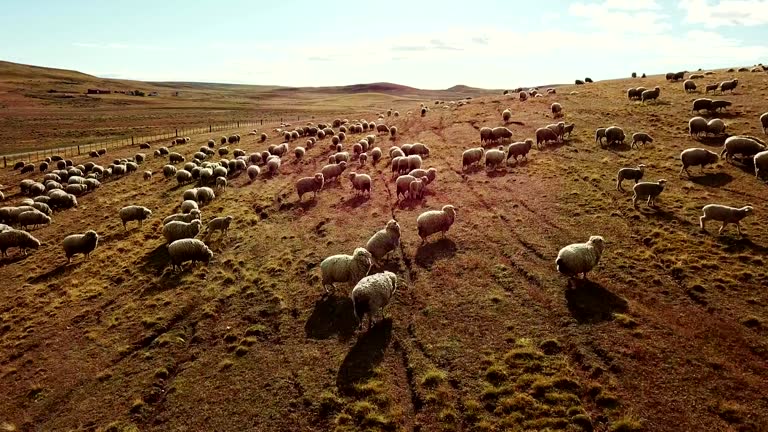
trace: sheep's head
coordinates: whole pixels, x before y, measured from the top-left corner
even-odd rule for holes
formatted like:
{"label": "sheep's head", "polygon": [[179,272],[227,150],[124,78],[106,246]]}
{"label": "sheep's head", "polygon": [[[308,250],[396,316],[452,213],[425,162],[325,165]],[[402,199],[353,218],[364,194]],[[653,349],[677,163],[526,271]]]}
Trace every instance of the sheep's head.
{"label": "sheep's head", "polygon": [[604,248],[605,242],[604,243],[604,238],[601,236],[591,236],[588,241],[589,245],[590,244],[601,254]]}
{"label": "sheep's head", "polygon": [[384,273],[389,279],[391,283],[391,287],[390,298],[396,293],[398,284],[397,281],[397,275],[392,272],[386,271]]}
{"label": "sheep's head", "polygon": [[663,188],[665,185],[667,181],[664,179],[659,179],[657,183]]}
{"label": "sheep's head", "polygon": [[745,216],[750,215],[753,211],[754,210],[752,206],[748,205],[743,207],[739,210],[743,212]]}
{"label": "sheep's head", "polygon": [[399,234],[400,232],[400,227],[397,221],[393,219],[386,224],[386,230],[389,231],[395,232]]}

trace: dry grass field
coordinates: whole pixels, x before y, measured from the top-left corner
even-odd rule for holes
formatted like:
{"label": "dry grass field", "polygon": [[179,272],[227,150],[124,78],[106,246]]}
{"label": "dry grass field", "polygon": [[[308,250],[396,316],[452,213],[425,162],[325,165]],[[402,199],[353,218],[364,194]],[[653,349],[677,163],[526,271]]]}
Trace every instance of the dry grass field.
{"label": "dry grass field", "polygon": [[[166,158],[150,158],[140,167],[157,173],[149,182],[138,173],[104,183],[98,191],[79,197],[79,208],[55,213],[52,225],[31,231],[44,245],[24,258],[14,248],[0,265],[0,427],[4,430],[66,431],[226,431],[445,431],[768,431],[768,239],[768,188],[755,178],[752,167],[722,161],[691,177],[679,177],[679,154],[684,148],[703,147],[719,152],[724,138],[695,141],[686,133],[692,99],[700,96],[656,76],[559,87],[556,94],[524,101],[500,95],[474,97],[468,105],[446,110],[419,96],[318,95],[301,97],[292,109],[305,109],[319,120],[333,120],[321,98],[343,106],[342,118],[375,120],[376,113],[392,105],[403,115],[385,120],[399,129],[397,139],[378,135],[376,143],[385,153],[390,146],[422,141],[433,150],[424,164],[439,171],[423,201],[397,201],[386,155],[378,165],[350,169],[374,178],[371,198],[355,197],[348,179],[326,185],[315,200],[298,201],[293,182],[318,171],[327,162],[329,139],[323,140],[300,161],[287,154],[279,174],[249,182],[245,174],[231,179],[228,188],[202,209],[204,223],[219,215],[235,216],[229,236],[204,239],[215,253],[212,263],[171,272],[161,232],[163,217],[176,212],[184,188],[161,177]],[[317,265],[328,255],[352,252],[393,217],[402,227],[402,246],[381,265],[398,274],[401,284],[384,320],[368,331],[357,331],[347,284],[325,297]],[[462,171],[461,152],[479,145],[479,127],[502,125],[501,111],[511,108],[515,141],[533,136],[535,129],[554,122],[548,107],[557,100],[576,129],[565,143],[532,150],[526,161],[490,173],[481,168]],[[733,95],[722,95],[734,105],[723,114],[729,133],[764,136],[757,117],[768,110],[768,74],[720,72],[705,80],[715,82],[737,76],[741,82]],[[570,282],[554,268],[560,247],[603,235],[607,243],[601,262],[586,281]],[[631,205],[631,193],[614,189],[617,169],[645,163],[647,180],[669,180],[656,209]],[[754,215],[744,220],[741,239],[732,225],[719,237],[713,221],[703,233],[697,224],[703,205],[754,205]],[[422,246],[415,228],[418,214],[447,204],[458,207],[458,218],[444,239],[437,235]],[[615,124],[628,133],[647,131],[656,141],[641,147],[600,148],[594,141],[594,129]],[[96,229],[102,239],[88,262],[79,256],[68,266],[60,244],[64,236]],[[123,228],[116,211],[129,204],[148,206],[154,214],[142,227]],[[0,175],[8,206],[20,202],[17,185],[21,179],[42,177],[4,169]],[[645,104],[626,100],[626,87],[660,85],[661,99]],[[244,136],[238,147],[249,153],[282,142],[273,131],[265,144],[243,131],[231,130]],[[173,149],[189,157],[212,136],[205,134]],[[13,145],[17,132],[4,113],[2,145]],[[46,128],[78,110],[68,108],[44,117]],[[137,147],[109,153],[103,163],[137,153]],[[127,113],[113,121],[122,128],[141,122]],[[419,101],[433,108],[423,118],[418,115]],[[257,98],[244,112],[264,109]],[[347,148],[365,135],[351,134]],[[24,129],[35,122],[17,117]],[[175,118],[159,108],[157,118]],[[196,113],[219,108],[201,106]]]}

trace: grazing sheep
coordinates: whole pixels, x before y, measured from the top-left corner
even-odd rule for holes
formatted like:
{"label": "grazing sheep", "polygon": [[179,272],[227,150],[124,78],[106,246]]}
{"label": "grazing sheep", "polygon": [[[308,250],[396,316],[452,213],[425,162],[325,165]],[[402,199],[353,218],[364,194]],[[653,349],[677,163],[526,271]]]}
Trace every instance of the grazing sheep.
{"label": "grazing sheep", "polygon": [[23,229],[27,229],[27,227],[31,226],[36,227],[40,225],[46,225],[51,222],[51,218],[45,214],[41,212],[36,209],[30,211],[26,211],[18,215],[17,220],[18,225]]}
{"label": "grazing sheep", "polygon": [[509,158],[514,158],[516,164],[518,156],[523,157],[527,160],[527,156],[533,144],[533,139],[527,139],[522,142],[517,142],[510,145],[507,150],[507,157],[506,155],[507,163]]}
{"label": "grazing sheep", "polygon": [[597,266],[600,260],[604,247],[604,239],[600,236],[590,236],[589,240],[585,243],[579,243],[568,245],[560,250],[556,259],[556,267],[558,272],[571,278],[577,277],[579,274],[583,274],[583,278],[587,280],[587,273]]}
{"label": "grazing sheep", "polygon": [[625,135],[624,130],[616,126],[612,126],[605,129],[605,135],[608,146],[619,143],[623,144],[625,139]]}
{"label": "grazing sheep", "polygon": [[697,112],[704,110],[711,111],[712,109],[712,103],[713,103],[712,99],[704,98],[699,98],[694,100],[693,104],[692,111]]}
{"label": "grazing sheep", "polygon": [[756,178],[760,179],[764,176],[760,173],[765,174],[768,170],[768,151],[762,151],[754,155],[753,161],[755,168],[755,172]]}
{"label": "grazing sheep", "polygon": [[481,143],[482,143],[493,140],[492,129],[489,127],[484,127],[480,128],[480,137]]}
{"label": "grazing sheep", "polygon": [[664,189],[666,181],[667,180],[661,179],[656,182],[640,182],[635,184],[633,188],[634,193],[632,199],[633,207],[637,207],[637,200],[640,198],[647,197],[647,206],[655,206],[655,200]]}
{"label": "grazing sheep", "polygon": [[26,231],[12,229],[10,230],[0,232],[0,251],[3,257],[8,257],[7,250],[14,247],[19,248],[22,254],[23,255],[27,255],[27,249],[33,249],[37,250],[41,244],[41,242]]}
{"label": "grazing sheep", "polygon": [[181,212],[183,213],[177,213],[169,216],[163,219],[162,223],[165,225],[173,221],[179,221],[187,223],[191,222],[193,220],[201,218],[201,214],[200,210],[196,208],[191,208],[187,213]]}
{"label": "grazing sheep", "polygon": [[545,144],[545,146],[547,142],[558,142],[558,133],[549,128],[544,128],[538,128],[535,133],[536,138],[536,142],[537,148],[540,148],[540,144]]}
{"label": "grazing sheep", "polygon": [[705,94],[709,93],[711,90],[714,95],[714,93],[719,87],[720,85],[720,83],[715,83],[713,84],[709,84],[705,86]]}
{"label": "grazing sheep", "polygon": [[722,111],[723,109],[728,107],[732,105],[732,102],[724,100],[713,100],[711,106],[711,110],[714,111]]}
{"label": "grazing sheep", "polygon": [[411,148],[410,153],[410,155],[419,155],[423,157],[427,157],[430,155],[430,151],[429,147],[422,143],[414,143]]}
{"label": "grazing sheep", "polygon": [[259,166],[255,165],[250,165],[247,169],[246,171],[250,181],[252,182],[258,177],[260,173],[260,169]]}
{"label": "grazing sheep", "polygon": [[640,164],[635,168],[622,168],[618,171],[617,178],[617,182],[616,187],[617,191],[623,191],[622,184],[624,179],[630,180],[634,180],[636,185],[642,178],[644,174],[645,164]]}
{"label": "grazing sheep", "polygon": [[632,142],[631,147],[637,145],[639,149],[639,144],[637,144],[638,142],[643,144],[644,145],[648,142],[653,142],[653,138],[651,137],[646,133],[634,133],[632,137]]}
{"label": "grazing sheep", "polygon": [[485,154],[485,166],[487,170],[489,166],[494,170],[505,161],[505,153],[503,147],[500,146],[498,149],[494,149],[488,150]]}
{"label": "grazing sheep", "polygon": [[444,205],[441,210],[434,210],[425,212],[418,216],[417,221],[418,232],[423,244],[429,236],[438,232],[442,232],[443,238],[456,219],[456,208],[451,205]]}
{"label": "grazing sheep", "polygon": [[364,195],[366,191],[370,197],[371,189],[371,185],[372,181],[370,176],[366,174],[358,174],[355,172],[350,172],[348,176],[351,182],[351,183],[356,195],[358,192]]}
{"label": "grazing sheep", "polygon": [[17,170],[21,168],[24,168],[26,164],[24,161],[18,161],[14,164],[13,169],[13,170]]}
{"label": "grazing sheep", "polygon": [[213,232],[220,231],[224,236],[228,236],[228,231],[234,216],[228,216],[213,218],[207,225],[205,231],[205,236],[210,236]]}
{"label": "grazing sheep", "polygon": [[127,223],[131,221],[138,221],[141,228],[143,221],[150,217],[152,213],[152,211],[145,207],[133,205],[122,208],[119,212],[119,216],[125,229],[127,230]]}
{"label": "grazing sheep", "polygon": [[505,109],[502,113],[502,118],[505,124],[509,122],[511,118],[511,112],[509,109]]}
{"label": "grazing sheep", "polygon": [[166,244],[170,244],[179,239],[192,238],[196,237],[199,234],[202,227],[202,223],[199,219],[195,219],[188,223],[180,221],[172,221],[163,226],[162,233],[166,240]]}
{"label": "grazing sheep", "polygon": [[146,170],[148,171],[144,171],[143,176],[144,180],[151,180],[153,174],[152,171]]}
{"label": "grazing sheep", "polygon": [[78,204],[75,196],[60,190],[54,190],[49,192],[50,199],[49,203],[52,208],[65,209],[76,207],[78,206]]}
{"label": "grazing sheep", "polygon": [[401,194],[405,199],[405,194],[410,192],[410,184],[414,181],[416,181],[416,177],[409,175],[402,175],[397,178],[395,183],[396,187],[396,197],[399,201]]}
{"label": "grazing sheep", "polygon": [[697,87],[695,82],[690,79],[689,79],[685,81],[684,82],[684,88],[685,92],[692,92],[696,91]]}
{"label": "grazing sheep", "polygon": [[384,309],[391,300],[397,289],[397,277],[394,273],[387,271],[364,277],[354,287],[351,294],[354,308],[354,313],[359,324],[358,329],[362,329],[364,319],[366,314],[368,314],[368,329],[370,330],[377,314],[384,320]]}
{"label": "grazing sheep", "polygon": [[602,140],[607,137],[606,136],[606,128],[597,128],[595,134],[595,142],[598,143],[602,146],[603,142]]}
{"label": "grazing sheep", "polygon": [[408,187],[409,197],[413,199],[422,199],[424,194],[425,187],[428,181],[426,178],[417,178],[410,183]]}
{"label": "grazing sheep", "polygon": [[373,264],[377,264],[377,260],[380,260],[390,252],[394,250],[400,245],[401,229],[398,223],[393,219],[388,221],[385,227],[377,232],[370,238],[366,244],[365,249],[369,251],[371,255]]}
{"label": "grazing sheep", "polygon": [[90,253],[94,251],[98,244],[99,236],[95,231],[90,230],[82,234],[75,234],[65,237],[62,244],[67,260],[67,264],[70,264],[73,256],[82,253],[87,261],[90,257]]}
{"label": "grazing sheep", "polygon": [[20,173],[23,174],[31,172],[34,172],[35,168],[35,166],[34,165],[30,163],[31,164],[27,164],[22,168]]}
{"label": "grazing sheep", "polygon": [[396,126],[392,126],[391,128],[390,126],[390,135],[393,140],[396,137],[398,130]]}
{"label": "grazing sheep", "polygon": [[196,200],[200,205],[205,204],[211,202],[215,197],[215,193],[211,188],[207,187],[201,187],[197,189],[196,196]]}
{"label": "grazing sheep", "polygon": [[347,167],[347,162],[345,161],[338,162],[340,163],[326,165],[321,169],[321,173],[323,177],[326,182],[333,180],[339,177]]}
{"label": "grazing sheep", "polygon": [[189,261],[196,262],[202,262],[209,263],[214,254],[202,241],[191,238],[187,238],[174,241],[168,245],[168,252],[171,259],[172,270],[176,270],[177,267],[183,271],[182,264]]}
{"label": "grazing sheep", "polygon": [[627,91],[627,96],[629,100],[639,100],[642,92],[640,90],[639,92],[637,88],[629,88]]}
{"label": "grazing sheep", "polygon": [[562,108],[561,104],[557,103],[552,103],[551,106],[551,110],[553,117],[557,118],[562,116]]}
{"label": "grazing sheep", "polygon": [[768,111],[760,116],[760,120],[762,128],[764,132],[764,134],[768,135]]}
{"label": "grazing sheep", "polygon": [[382,152],[380,148],[376,147],[371,150],[371,156],[372,162],[374,165],[378,163],[382,156]]}
{"label": "grazing sheep", "polygon": [[717,234],[720,235],[725,227],[730,223],[735,224],[740,237],[742,234],[739,221],[753,213],[753,206],[745,206],[741,208],[736,208],[723,205],[714,204],[710,204],[703,207],[703,215],[699,218],[701,230],[705,230],[705,222],[709,220],[719,221],[723,223]]}
{"label": "grazing sheep", "polygon": [[180,154],[174,152],[169,154],[169,160],[170,164],[175,164],[180,163],[185,161],[185,157]]}
{"label": "grazing sheep", "polygon": [[303,194],[311,192],[313,193],[313,200],[316,196],[318,191],[322,190],[324,183],[324,175],[321,173],[317,173],[312,177],[307,177],[297,180],[296,185],[297,194],[299,195],[299,201],[301,202]]}
{"label": "grazing sheep", "polygon": [[660,89],[657,85],[654,89],[650,90],[643,91],[641,95],[641,100],[644,104],[646,100],[657,100],[660,94]]}
{"label": "grazing sheep", "polygon": [[278,173],[281,163],[281,159],[278,157],[273,157],[275,158],[270,158],[267,162],[267,170],[270,175],[274,175]]}
{"label": "grazing sheep", "polygon": [[721,158],[725,155],[726,160],[730,161],[733,156],[738,155],[751,158],[758,153],[766,150],[765,143],[754,137],[748,136],[732,136],[726,139],[720,156]]}
{"label": "grazing sheep", "polygon": [[474,148],[470,149],[464,151],[462,155],[462,170],[464,170],[467,166],[479,163],[482,159],[485,151],[483,147]]}
{"label": "grazing sheep", "polygon": [[421,169],[422,168],[411,170],[408,174],[418,179],[421,178],[426,184],[433,182],[436,178],[437,169],[432,167],[427,170]]}
{"label": "grazing sheep", "polygon": [[329,293],[328,286],[335,288],[334,283],[339,282],[348,282],[355,285],[368,274],[372,265],[372,256],[370,252],[364,248],[356,248],[352,255],[335,255],[328,257],[321,262],[320,266],[322,277],[322,284],[326,292]]}
{"label": "grazing sheep", "polygon": [[492,141],[499,141],[504,142],[504,140],[511,140],[512,136],[512,131],[505,127],[497,127],[492,129],[491,133]]}
{"label": "grazing sheep", "polygon": [[690,175],[688,167],[700,165],[702,173],[705,166],[716,163],[719,159],[718,154],[702,148],[691,148],[683,151],[680,156],[682,163],[682,167],[679,174],[681,175],[684,170],[689,177]]}
{"label": "grazing sheep", "polygon": [[563,131],[561,135],[561,139],[564,139],[566,134],[570,140],[570,138],[571,134],[575,127],[575,123],[570,123],[572,124],[566,124],[563,129]]}
{"label": "grazing sheep", "polygon": [[46,172],[48,170],[49,166],[50,165],[46,162],[41,162],[39,166],[39,171],[42,173]]}
{"label": "grazing sheep", "polygon": [[726,91],[731,91],[733,94],[733,90],[737,87],[738,83],[738,79],[734,79],[729,81],[724,81],[720,83],[720,90],[722,94]]}
{"label": "grazing sheep", "polygon": [[707,120],[701,117],[694,117],[689,120],[689,135],[698,137],[699,135],[708,133],[708,124]]}
{"label": "grazing sheep", "polygon": [[220,176],[216,178],[216,182],[215,185],[217,189],[226,189],[227,185],[227,181],[226,177],[225,177]]}
{"label": "grazing sheep", "polygon": [[719,135],[724,133],[726,128],[726,124],[720,119],[711,119],[707,124],[707,134]]}
{"label": "grazing sheep", "polygon": [[[46,202],[35,201],[30,204],[29,205],[38,211],[48,216],[52,215],[52,211],[51,209]],[[49,199],[49,197],[45,196],[36,197],[36,199],[50,200]]]}
{"label": "grazing sheep", "polygon": [[294,151],[295,157],[297,160],[301,160],[304,156],[306,151],[305,150],[303,147],[296,147]]}

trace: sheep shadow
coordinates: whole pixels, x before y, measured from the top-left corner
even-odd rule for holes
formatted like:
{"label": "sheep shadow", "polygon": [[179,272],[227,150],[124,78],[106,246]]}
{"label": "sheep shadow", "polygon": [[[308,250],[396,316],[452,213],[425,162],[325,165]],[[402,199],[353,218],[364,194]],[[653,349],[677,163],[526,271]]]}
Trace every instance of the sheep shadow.
{"label": "sheep shadow", "polygon": [[537,147],[537,150],[543,152],[548,152],[555,151],[568,144],[567,143],[564,139],[564,141],[559,141],[551,142],[548,144],[544,143],[546,144],[541,145],[541,148]]}
{"label": "sheep shadow", "polygon": [[582,279],[569,279],[565,295],[568,309],[573,317],[581,324],[592,323],[596,323],[604,321],[613,320],[613,313],[622,313],[628,311],[628,302],[624,299],[614,294],[596,282]]}
{"label": "sheep shadow", "polygon": [[699,143],[709,146],[722,147],[727,136],[701,136],[696,139]]}
{"label": "sheep shadow", "polygon": [[509,172],[505,169],[503,169],[499,170],[495,169],[490,171],[486,171],[487,176],[491,178],[503,177],[509,174]]}
{"label": "sheep shadow", "polygon": [[482,165],[478,164],[472,164],[462,169],[462,171],[458,174],[463,175],[470,175],[478,172],[483,170],[484,168]]}
{"label": "sheep shadow", "polygon": [[450,238],[442,238],[435,242],[425,244],[418,247],[415,257],[416,263],[422,267],[429,269],[438,260],[451,258],[456,254],[457,248],[455,243]]}
{"label": "sheep shadow", "polygon": [[423,199],[413,199],[407,198],[409,199],[403,199],[396,202],[397,205],[400,210],[412,210],[423,206]]}
{"label": "sheep shadow", "polygon": [[733,181],[734,177],[729,174],[721,172],[715,173],[706,173],[705,175],[693,177],[690,177],[690,181],[697,184],[702,186],[713,187],[721,187],[726,185]]}
{"label": "sheep shadow", "polygon": [[520,158],[516,160],[515,161],[514,159],[512,163],[508,158],[505,164],[507,168],[523,167],[529,164],[529,160],[525,158]]}
{"label": "sheep shadow", "polygon": [[316,301],[312,312],[305,325],[305,334],[307,338],[320,340],[327,339],[338,336],[339,340],[344,341],[348,340],[354,335],[355,330],[358,326],[358,322],[354,315],[353,306],[353,302],[349,296],[336,296],[332,294],[327,294]]}
{"label": "sheep shadow", "polygon": [[362,194],[356,194],[351,197],[344,200],[341,204],[343,207],[356,208],[360,206],[366,202],[370,200],[370,196]]}
{"label": "sheep shadow", "polygon": [[24,260],[28,258],[31,254],[24,255],[20,253],[19,253],[12,256],[0,258],[0,265],[7,265],[16,263]]}
{"label": "sheep shadow", "polygon": [[146,255],[143,258],[139,265],[140,269],[144,272],[158,275],[162,275],[170,260],[170,256],[168,252],[166,244],[163,243]]}
{"label": "sheep shadow", "polygon": [[385,352],[391,342],[392,336],[392,321],[389,317],[375,324],[370,330],[360,336],[355,344],[344,358],[337,375],[336,384],[340,394],[347,396],[355,395],[355,385],[371,377],[375,367],[379,365],[383,360]]}
{"label": "sheep shadow", "polygon": [[294,204],[294,208],[300,209],[304,212],[306,212],[317,206],[318,202],[316,198],[311,198],[313,199],[299,201],[297,200]]}
{"label": "sheep shadow", "polygon": [[[740,239],[734,231],[733,235],[727,235],[727,233],[718,236],[716,230],[711,233],[717,243],[724,246],[724,250],[729,253],[740,253],[748,251],[758,254],[768,255],[768,247],[756,244],[751,239],[747,238],[747,233],[742,229],[743,235]],[[730,226],[725,229],[732,229],[735,231],[735,227]]]}
{"label": "sheep shadow", "polygon": [[[51,270],[47,272],[34,277],[28,278],[27,282],[34,284],[48,281],[48,280],[65,275],[71,271],[76,269],[82,265],[84,261],[84,256],[83,259],[72,264],[68,264],[65,262]],[[21,257],[24,258],[23,254]]]}
{"label": "sheep shadow", "polygon": [[631,143],[623,142],[623,143],[611,145],[604,144],[600,144],[600,148],[615,152],[624,152],[632,150],[632,148]]}

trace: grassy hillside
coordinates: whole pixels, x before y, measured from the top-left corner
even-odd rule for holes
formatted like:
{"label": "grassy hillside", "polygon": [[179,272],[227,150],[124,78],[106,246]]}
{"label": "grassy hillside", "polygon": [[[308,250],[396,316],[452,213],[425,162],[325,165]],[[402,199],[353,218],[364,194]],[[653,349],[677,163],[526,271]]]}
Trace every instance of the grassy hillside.
{"label": "grassy hillside", "polygon": [[[139,173],[106,183],[97,191],[79,198],[80,207],[55,214],[51,225],[31,232],[45,244],[25,258],[14,251],[0,262],[0,280],[10,281],[0,293],[0,420],[6,430],[250,430],[269,431],[436,430],[757,431],[767,430],[768,395],[768,227],[768,192],[749,167],[723,161],[690,178],[678,176],[680,151],[701,146],[718,152],[724,138],[696,141],[686,134],[692,99],[702,95],[683,93],[682,84],[651,78],[559,87],[557,94],[522,102],[499,95],[476,98],[462,108],[434,108],[424,117],[403,114],[420,106],[404,99],[395,106],[403,115],[385,120],[399,129],[398,138],[376,137],[385,154],[389,146],[422,141],[433,150],[424,165],[439,170],[423,201],[397,201],[387,156],[377,166],[353,167],[374,177],[371,198],[355,197],[347,179],[327,185],[315,200],[298,203],[293,182],[318,171],[330,155],[326,138],[298,162],[290,152],[276,176],[263,175],[252,183],[242,174],[202,210],[204,222],[222,214],[235,217],[229,236],[205,239],[215,253],[214,262],[171,273],[160,232],[163,218],[177,211],[184,189],[158,175],[166,160],[151,158],[141,167],[157,174],[148,182]],[[347,285],[325,297],[317,265],[328,255],[352,252],[393,217],[402,227],[402,245],[381,267],[397,273],[401,284],[384,320],[369,331],[357,332]],[[527,161],[492,172],[461,168],[462,151],[479,145],[479,127],[501,125],[501,111],[511,108],[515,141],[533,136],[535,129],[554,122],[548,107],[557,100],[576,129],[565,143],[532,150]],[[735,93],[721,96],[734,104],[722,117],[733,134],[763,135],[757,117],[768,110],[768,75],[743,73]],[[604,235],[607,250],[589,280],[570,283],[554,269],[558,249],[592,235]],[[615,171],[644,162],[647,180],[668,179],[656,209],[631,206],[631,193],[615,191]],[[720,237],[713,222],[705,233],[697,226],[702,206],[711,203],[755,206],[754,215],[743,221],[743,239],[730,226]],[[458,218],[444,239],[438,235],[422,246],[416,232],[416,216],[447,204],[458,207]],[[594,141],[594,129],[612,124],[653,135],[655,142],[639,148],[601,149]],[[102,237],[89,262],[78,257],[68,266],[60,248],[62,237],[94,228]],[[116,212],[127,204],[147,205],[154,214],[142,227],[123,228]],[[626,101],[626,87],[660,85],[661,100],[646,104]],[[16,186],[21,179],[42,177],[5,170],[0,175],[8,205],[20,202]],[[237,146],[249,153],[283,141],[274,137],[261,144],[241,130],[244,140]],[[189,158],[210,136],[202,135],[175,149]],[[343,117],[373,120],[379,105],[347,112]],[[106,158],[127,157],[139,150],[127,149]],[[732,75],[719,72],[705,81],[724,80]],[[348,135],[347,148],[365,135]]]}

